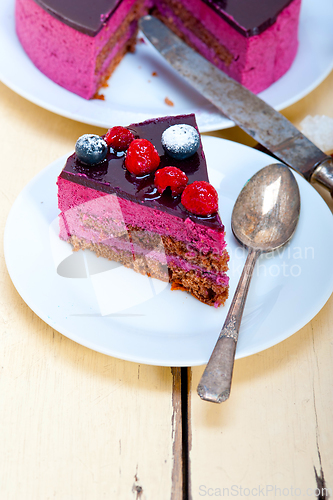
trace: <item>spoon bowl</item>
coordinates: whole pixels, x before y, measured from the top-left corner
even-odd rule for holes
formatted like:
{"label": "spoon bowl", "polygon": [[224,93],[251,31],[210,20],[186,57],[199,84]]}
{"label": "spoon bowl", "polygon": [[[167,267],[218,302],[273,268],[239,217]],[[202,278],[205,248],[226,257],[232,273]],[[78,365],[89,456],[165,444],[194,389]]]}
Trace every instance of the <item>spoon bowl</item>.
{"label": "spoon bowl", "polygon": [[232,214],[231,225],[233,233],[237,240],[246,247],[263,252],[270,252],[284,245],[293,235],[297,226],[300,209],[300,195],[296,180],[289,168],[281,164],[272,164],[260,170],[244,186],[235,203]]}
{"label": "spoon bowl", "polygon": [[218,403],[227,400],[230,394],[232,375],[236,348],[242,316],[249,287],[255,264],[260,254],[278,249],[290,240],[296,230],[300,211],[300,195],[298,185],[294,176],[288,167],[279,163],[269,165],[258,172],[245,184],[236,201],[232,214],[231,227],[236,239],[250,250],[240,279],[224,324],[214,349],[199,383],[197,390],[200,397],[205,400]]}

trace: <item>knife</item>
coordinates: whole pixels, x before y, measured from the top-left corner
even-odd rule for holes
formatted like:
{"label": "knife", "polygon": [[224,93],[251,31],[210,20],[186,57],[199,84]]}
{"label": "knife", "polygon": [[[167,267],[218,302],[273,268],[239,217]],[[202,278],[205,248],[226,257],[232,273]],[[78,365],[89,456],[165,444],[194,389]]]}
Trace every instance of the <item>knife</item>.
{"label": "knife", "polygon": [[282,115],[256,95],[228,76],[187,45],[160,21],[152,16],[145,16],[139,22],[140,28],[146,37],[173,68],[207,99],[215,105],[219,110],[280,160],[303,175],[308,182],[316,181],[328,189],[333,197],[333,159],[318,148]]}

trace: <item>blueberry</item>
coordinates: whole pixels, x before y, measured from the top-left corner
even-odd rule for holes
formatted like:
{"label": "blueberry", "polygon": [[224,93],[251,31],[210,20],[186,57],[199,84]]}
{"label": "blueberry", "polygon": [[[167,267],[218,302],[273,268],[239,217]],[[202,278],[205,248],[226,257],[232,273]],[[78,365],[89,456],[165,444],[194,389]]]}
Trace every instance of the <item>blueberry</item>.
{"label": "blueberry", "polygon": [[103,161],[107,155],[108,149],[108,145],[100,136],[92,134],[85,134],[80,137],[77,141],[75,147],[75,151],[77,156],[80,161],[88,165],[94,165],[99,163]]}
{"label": "blueberry", "polygon": [[175,159],[182,160],[191,157],[198,150],[200,143],[200,139],[198,131],[192,126],[185,124],[179,124],[168,127],[163,133],[161,140],[163,148],[168,155]]}

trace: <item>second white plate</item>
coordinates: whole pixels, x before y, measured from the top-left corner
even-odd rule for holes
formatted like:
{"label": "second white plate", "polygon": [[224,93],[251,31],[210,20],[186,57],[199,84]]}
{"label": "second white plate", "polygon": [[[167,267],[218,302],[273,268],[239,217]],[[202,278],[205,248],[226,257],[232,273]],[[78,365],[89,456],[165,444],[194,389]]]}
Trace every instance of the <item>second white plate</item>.
{"label": "second white plate", "polygon": [[[167,366],[192,366],[206,363],[218,336],[243,267],[247,252],[237,244],[231,233],[230,224],[232,208],[243,185],[259,169],[272,162],[272,158],[258,151],[239,144],[211,137],[202,137],[211,181],[219,193],[221,216],[226,227],[228,248],[230,255],[230,296],[224,308],[215,309],[201,303],[184,292],[170,290],[170,285],[146,277],[87,252],[73,253],[70,245],[58,238],[56,180],[66,160],[62,157],[45,169],[30,182],[15,201],[7,221],[5,232],[5,255],[8,271],[17,290],[33,311],[53,328],[75,341],[94,350],[123,359],[143,363]],[[275,253],[262,256],[257,263],[246,305],[236,354],[237,358],[253,354],[280,342],[300,329],[316,315],[328,299],[333,289],[333,218],[325,202],[304,179],[296,175],[300,188],[302,208],[297,230],[289,245]]]}
{"label": "second white plate", "polygon": [[[14,11],[14,0],[1,0],[0,5],[0,45],[3,49],[0,53],[0,80],[19,94],[38,105],[63,116],[86,123],[107,128],[114,125],[125,125],[154,117],[176,114],[195,113],[200,131],[205,132],[232,127],[233,123],[221,115],[218,110],[185,82],[148,43],[139,43],[135,54],[128,54],[123,60],[110,79],[108,88],[104,90],[105,101],[97,100],[87,101],[53,83],[38,70],[27,57],[18,40],[15,32]],[[299,30],[299,49],[295,60],[289,71],[277,82],[260,94],[261,98],[278,110],[285,108],[303,97],[317,86],[329,73],[333,66],[333,38],[332,34],[333,16],[333,0],[303,0]],[[166,97],[175,105],[169,107],[165,102]],[[156,71],[157,76],[151,76]]]}

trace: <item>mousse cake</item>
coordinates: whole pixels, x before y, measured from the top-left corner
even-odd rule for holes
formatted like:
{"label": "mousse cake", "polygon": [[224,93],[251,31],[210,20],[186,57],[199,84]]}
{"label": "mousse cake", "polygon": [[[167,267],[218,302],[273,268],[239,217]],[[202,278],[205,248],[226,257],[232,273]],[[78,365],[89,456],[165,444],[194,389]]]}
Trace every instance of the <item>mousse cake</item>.
{"label": "mousse cake", "polygon": [[126,53],[135,49],[139,18],[150,12],[160,19],[191,46],[214,64],[255,93],[262,91],[278,79],[288,70],[296,55],[298,44],[298,25],[301,0],[122,0],[23,0],[16,0],[15,17],[17,35],[25,51],[37,68],[56,83],[86,99],[98,96],[98,92]]}
{"label": "mousse cake", "polygon": [[205,158],[194,115],[182,115],[174,117],[164,117],[122,127],[111,127],[105,136],[85,135],[78,139],[74,154],[69,157],[57,180],[60,215],[60,237],[71,244],[74,250],[88,249],[103,257],[117,261],[137,272],[171,283],[171,288],[187,291],[202,302],[217,307],[224,303],[228,295],[228,256],[225,239],[225,230],[218,212],[218,199],[216,190],[209,182]]}

